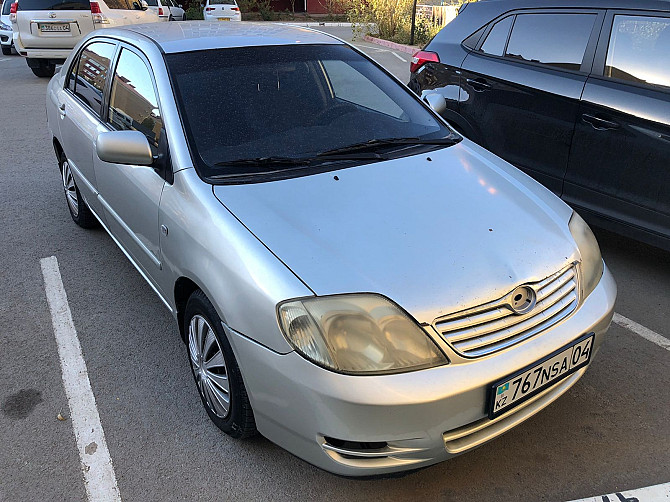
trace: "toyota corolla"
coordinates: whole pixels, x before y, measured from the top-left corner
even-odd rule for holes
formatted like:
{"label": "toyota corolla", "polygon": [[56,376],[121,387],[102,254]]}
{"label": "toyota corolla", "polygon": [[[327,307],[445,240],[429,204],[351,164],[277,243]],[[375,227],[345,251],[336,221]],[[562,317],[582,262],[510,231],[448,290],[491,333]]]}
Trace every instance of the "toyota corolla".
{"label": "toyota corolla", "polygon": [[145,25],[92,33],[80,43],[48,86],[47,115],[70,215],[83,228],[102,225],[177,320],[202,403],[215,425],[236,439],[260,433],[300,457],[333,473],[358,476],[405,470],[432,464],[479,446],[524,421],[564,394],[585,372],[603,341],[611,319],[617,289],[590,228],[564,202],[520,171],[454,132],[436,113],[445,103],[429,94],[424,102],[356,48],[325,34],[300,27],[194,22]]}

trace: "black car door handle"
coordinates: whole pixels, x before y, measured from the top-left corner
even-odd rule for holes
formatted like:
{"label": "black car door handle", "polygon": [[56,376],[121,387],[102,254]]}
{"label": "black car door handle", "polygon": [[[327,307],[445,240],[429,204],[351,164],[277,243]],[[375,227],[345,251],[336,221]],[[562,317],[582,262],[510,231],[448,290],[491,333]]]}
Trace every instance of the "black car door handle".
{"label": "black car door handle", "polygon": [[473,87],[474,90],[479,92],[487,90],[491,88],[491,87],[485,80],[481,79],[466,79],[466,82]]}
{"label": "black car door handle", "polygon": [[582,117],[583,121],[590,124],[594,129],[599,130],[608,130],[617,129],[621,126],[616,122],[607,120],[591,115],[587,114],[583,114]]}

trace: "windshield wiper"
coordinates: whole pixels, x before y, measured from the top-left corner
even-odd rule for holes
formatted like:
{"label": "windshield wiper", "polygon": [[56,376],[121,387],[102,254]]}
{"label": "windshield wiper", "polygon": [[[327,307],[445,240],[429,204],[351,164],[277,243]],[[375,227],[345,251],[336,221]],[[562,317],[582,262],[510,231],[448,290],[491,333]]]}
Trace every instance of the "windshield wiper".
{"label": "windshield wiper", "polygon": [[362,150],[375,149],[379,147],[398,145],[436,145],[451,146],[461,141],[463,137],[453,134],[443,138],[429,139],[423,139],[416,137],[410,137],[388,138],[374,139],[363,142],[321,152],[317,154],[317,157],[328,157],[336,155],[345,154],[352,152],[357,152]]}
{"label": "windshield wiper", "polygon": [[298,158],[290,157],[270,156],[268,157],[262,157],[242,159],[236,159],[218,162],[212,165],[219,167],[226,166],[259,166],[286,165],[292,165],[296,166],[309,164],[312,159],[310,158]]}

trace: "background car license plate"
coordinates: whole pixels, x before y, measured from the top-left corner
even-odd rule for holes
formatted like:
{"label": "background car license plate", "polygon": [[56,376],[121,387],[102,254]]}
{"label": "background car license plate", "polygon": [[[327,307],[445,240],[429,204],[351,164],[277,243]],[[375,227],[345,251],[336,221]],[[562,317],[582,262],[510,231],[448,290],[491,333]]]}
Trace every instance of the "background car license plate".
{"label": "background car license plate", "polygon": [[219,21],[230,21],[230,18],[218,18]]}
{"label": "background car license plate", "polygon": [[70,24],[60,23],[58,24],[40,24],[39,27],[40,31],[45,32],[70,32]]}
{"label": "background car license plate", "polygon": [[581,337],[567,346],[551,354],[543,359],[496,383],[492,386],[489,407],[489,418],[493,419],[498,416],[569,375],[589,362],[593,345],[594,333],[590,333]]}

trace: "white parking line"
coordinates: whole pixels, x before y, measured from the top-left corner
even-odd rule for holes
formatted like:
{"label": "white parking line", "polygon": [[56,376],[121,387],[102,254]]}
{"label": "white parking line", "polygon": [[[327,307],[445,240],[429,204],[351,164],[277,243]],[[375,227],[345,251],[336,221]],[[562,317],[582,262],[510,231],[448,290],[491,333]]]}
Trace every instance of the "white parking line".
{"label": "white parking line", "polygon": [[395,52],[391,51],[391,52],[394,56],[400,60],[405,63],[407,63],[407,60],[406,60],[398,54]]}
{"label": "white parking line", "polygon": [[648,340],[665,349],[670,351],[670,340],[655,332],[617,313],[614,313],[613,320],[614,323],[627,329]]}
{"label": "white parking line", "polygon": [[121,501],[114,471],[88,375],[85,363],[62,281],[56,256],[40,259],[47,300],[51,314],[62,372],[62,378],[68,401],[72,423],[79,452],[88,500],[92,502],[112,501],[117,502]]}
{"label": "white parking line", "polygon": [[666,483],[648,487],[605,495],[575,500],[570,502],[670,502],[670,483]]}
{"label": "white parking line", "polygon": [[3,58],[5,59],[0,59],[0,62],[7,61],[11,60],[7,58]]}

